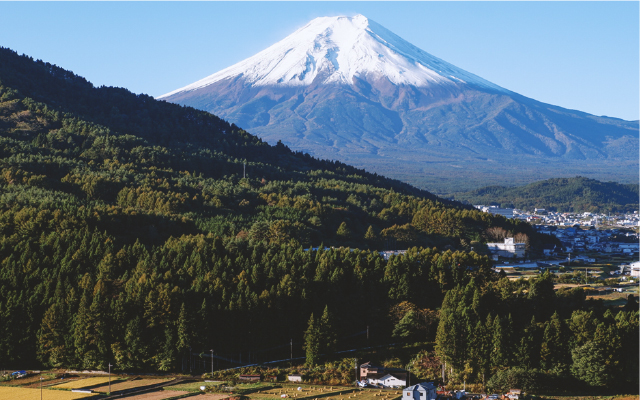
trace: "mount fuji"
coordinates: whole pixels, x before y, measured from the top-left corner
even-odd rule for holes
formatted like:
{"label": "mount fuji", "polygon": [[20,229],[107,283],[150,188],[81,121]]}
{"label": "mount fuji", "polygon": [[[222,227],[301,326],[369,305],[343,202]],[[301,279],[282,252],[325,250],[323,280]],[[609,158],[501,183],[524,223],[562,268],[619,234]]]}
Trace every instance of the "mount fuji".
{"label": "mount fuji", "polygon": [[279,42],[251,57],[194,83],[158,97],[165,100],[211,112],[273,143],[280,141],[292,148],[322,158],[335,159],[441,193],[474,188],[488,184],[515,184],[561,176],[580,175],[602,180],[638,181],[639,122],[596,116],[539,102],[501,87],[423,51],[366,17],[357,15],[353,17],[329,17],[317,18]]}

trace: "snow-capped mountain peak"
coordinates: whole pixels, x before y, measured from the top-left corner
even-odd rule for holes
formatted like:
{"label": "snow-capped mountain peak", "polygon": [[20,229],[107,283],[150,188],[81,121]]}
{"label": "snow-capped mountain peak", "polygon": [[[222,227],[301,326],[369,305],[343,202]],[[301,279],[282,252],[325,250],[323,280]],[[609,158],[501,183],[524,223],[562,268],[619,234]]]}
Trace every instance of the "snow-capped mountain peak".
{"label": "snow-capped mountain peak", "polygon": [[482,87],[507,92],[502,88],[433,56],[409,43],[363,15],[358,15],[351,17],[344,16],[316,18],[281,41],[247,59],[187,86],[161,96],[161,98],[202,88],[223,80],[242,76],[245,84],[253,86],[307,86],[314,82],[319,83],[353,84],[354,78],[367,76],[385,77],[394,84],[423,87],[438,84],[467,83]]}

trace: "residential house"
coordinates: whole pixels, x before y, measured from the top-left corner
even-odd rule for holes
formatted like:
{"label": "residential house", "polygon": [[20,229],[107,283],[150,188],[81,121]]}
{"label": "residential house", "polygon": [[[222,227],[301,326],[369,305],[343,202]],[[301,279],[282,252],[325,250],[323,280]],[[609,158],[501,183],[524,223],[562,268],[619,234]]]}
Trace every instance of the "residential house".
{"label": "residential house", "polygon": [[403,389],[403,393],[402,400],[435,400],[437,397],[436,388],[433,383],[429,382],[423,382]]}
{"label": "residential house", "polygon": [[406,386],[407,382],[407,373],[393,373],[395,374],[388,373],[385,374],[379,374],[371,375],[367,377],[367,383],[372,384],[370,385],[380,386],[388,388],[401,388]]}

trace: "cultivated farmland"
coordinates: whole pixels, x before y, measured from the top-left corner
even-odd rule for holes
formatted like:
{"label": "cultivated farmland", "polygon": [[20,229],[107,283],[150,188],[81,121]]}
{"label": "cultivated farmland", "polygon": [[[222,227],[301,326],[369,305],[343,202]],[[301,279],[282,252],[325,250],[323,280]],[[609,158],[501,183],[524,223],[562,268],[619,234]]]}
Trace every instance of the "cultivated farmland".
{"label": "cultivated farmland", "polygon": [[[87,378],[55,385],[54,388],[78,389],[85,388],[93,386],[102,385],[109,382],[109,377],[90,377],[92,378]],[[112,378],[112,384],[117,381]]]}
{"label": "cultivated farmland", "polygon": [[160,391],[146,393],[128,397],[126,397],[126,400],[162,400],[184,395],[191,392],[185,391],[168,391],[162,390]]}
{"label": "cultivated farmland", "polygon": [[[129,389],[138,388],[161,383],[168,381],[165,379],[130,379],[132,380],[120,381],[115,382],[112,380],[111,388],[111,392],[121,391]],[[94,391],[99,392],[103,392],[105,393],[109,391],[109,384],[93,388]]]}
{"label": "cultivated farmland", "polygon": [[395,400],[401,398],[401,392],[397,390],[361,389],[338,387],[299,386],[301,390],[296,389],[299,387],[285,387],[265,390],[249,394],[252,399],[261,400],[269,400],[282,399],[282,395],[286,395],[286,398],[297,400]]}
{"label": "cultivated farmland", "polygon": [[[0,399],[15,400],[41,400],[41,393],[40,389],[23,388],[13,387],[0,387]],[[90,397],[96,395],[88,393],[74,393],[70,391],[48,390],[42,390],[42,400],[72,400]]]}

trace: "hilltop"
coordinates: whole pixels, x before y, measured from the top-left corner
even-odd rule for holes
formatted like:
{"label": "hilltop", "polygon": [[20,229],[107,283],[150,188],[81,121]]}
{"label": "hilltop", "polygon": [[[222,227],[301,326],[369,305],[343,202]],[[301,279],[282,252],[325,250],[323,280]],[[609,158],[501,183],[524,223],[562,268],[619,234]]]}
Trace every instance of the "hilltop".
{"label": "hilltop", "polygon": [[532,211],[536,208],[544,208],[551,211],[568,212],[631,212],[638,209],[638,201],[639,197],[638,184],[622,184],[614,182],[603,182],[583,177],[576,177],[572,178],[558,178],[541,181],[522,186],[513,187],[491,186],[467,192],[454,194],[453,199],[473,204],[494,205],[509,208],[515,208]]}

